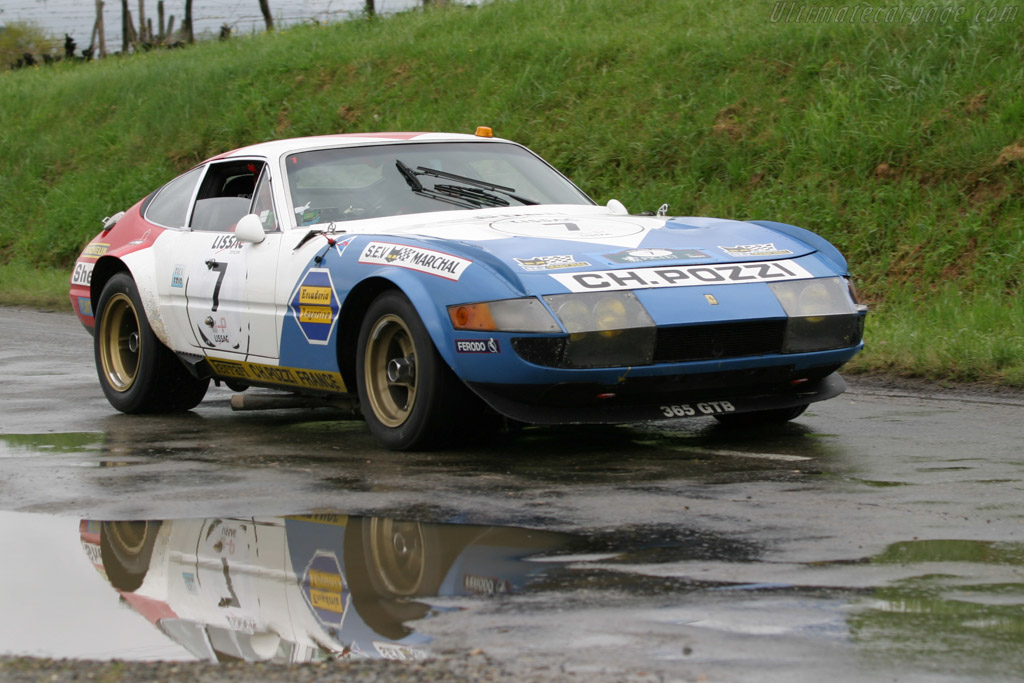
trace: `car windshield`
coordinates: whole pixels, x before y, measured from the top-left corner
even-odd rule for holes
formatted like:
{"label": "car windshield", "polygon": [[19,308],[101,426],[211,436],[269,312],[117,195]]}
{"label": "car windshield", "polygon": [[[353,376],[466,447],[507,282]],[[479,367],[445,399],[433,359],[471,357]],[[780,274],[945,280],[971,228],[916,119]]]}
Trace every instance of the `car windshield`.
{"label": "car windshield", "polygon": [[289,154],[285,160],[296,226],[457,209],[545,204],[594,204],[589,198],[541,159],[519,146],[506,143],[444,142],[336,148]]}

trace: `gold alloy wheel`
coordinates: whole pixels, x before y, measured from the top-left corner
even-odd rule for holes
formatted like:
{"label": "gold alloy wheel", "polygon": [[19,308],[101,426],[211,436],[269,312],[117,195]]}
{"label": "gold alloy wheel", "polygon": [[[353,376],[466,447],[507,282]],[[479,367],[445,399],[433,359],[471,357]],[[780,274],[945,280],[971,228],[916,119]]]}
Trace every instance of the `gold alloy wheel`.
{"label": "gold alloy wheel", "polygon": [[363,369],[367,394],[374,415],[385,426],[391,428],[398,427],[408,419],[415,405],[417,370],[413,337],[404,320],[395,314],[386,314],[376,322],[368,337]]}
{"label": "gold alloy wheel", "polygon": [[139,555],[145,545],[149,531],[149,523],[145,521],[115,521],[104,524],[104,531],[111,534],[111,540],[126,554],[133,556]]}
{"label": "gold alloy wheel", "polygon": [[129,391],[138,376],[141,353],[140,324],[135,306],[128,294],[119,292],[113,295],[105,305],[98,332],[100,355],[103,372],[111,388],[119,392]]}
{"label": "gold alloy wheel", "polygon": [[394,520],[385,518],[373,518],[370,524],[370,548],[374,567],[378,576],[388,591],[397,596],[412,596],[418,592],[423,581],[425,557],[424,539],[420,523]]}

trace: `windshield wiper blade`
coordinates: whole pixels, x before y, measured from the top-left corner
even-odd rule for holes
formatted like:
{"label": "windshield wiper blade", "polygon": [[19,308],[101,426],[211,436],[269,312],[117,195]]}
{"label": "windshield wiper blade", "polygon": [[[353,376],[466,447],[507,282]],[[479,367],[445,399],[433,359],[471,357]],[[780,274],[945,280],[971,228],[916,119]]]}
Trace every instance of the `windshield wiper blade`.
{"label": "windshield wiper blade", "polygon": [[418,192],[423,191],[423,186],[417,178],[415,172],[401,161],[396,159],[396,166],[398,170],[402,175],[411,189]]}
{"label": "windshield wiper blade", "polygon": [[414,194],[467,209],[476,209],[485,206],[507,206],[508,203],[496,196],[488,195],[483,191],[470,188],[463,188],[447,185],[436,185],[434,189],[426,189],[416,176],[423,174],[418,174],[401,161],[396,159],[396,167],[407,183]]}
{"label": "windshield wiper blade", "polygon": [[451,197],[462,199],[477,204],[478,207],[489,206],[487,207],[509,206],[510,202],[498,196],[486,192],[481,189],[461,187],[456,185],[448,185],[436,184],[434,190],[436,193]]}
{"label": "windshield wiper blade", "polygon": [[421,166],[418,166],[415,173],[417,175],[426,175],[459,182],[493,192],[498,192],[507,196],[524,205],[536,205],[538,202],[515,194],[515,188],[500,185],[439,170]]}

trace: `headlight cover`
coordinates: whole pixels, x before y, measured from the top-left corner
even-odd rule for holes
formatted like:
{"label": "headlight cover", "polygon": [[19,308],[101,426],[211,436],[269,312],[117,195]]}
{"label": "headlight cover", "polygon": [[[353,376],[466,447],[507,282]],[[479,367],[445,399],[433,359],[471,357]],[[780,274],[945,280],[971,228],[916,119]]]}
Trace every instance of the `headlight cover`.
{"label": "headlight cover", "polygon": [[654,321],[632,291],[620,292],[551,295],[543,297],[569,333],[561,365],[565,367],[582,368],[644,365],[652,363],[656,334]]}
{"label": "headlight cover", "polygon": [[768,283],[788,316],[783,353],[793,353],[819,351],[849,347],[859,343],[862,335],[862,316],[859,308],[852,299],[847,283],[838,277]]}
{"label": "headlight cover", "polygon": [[526,299],[504,299],[497,301],[486,301],[474,304],[459,304],[448,307],[448,316],[456,330],[468,330],[476,332],[531,332],[544,333],[561,332],[562,329],[541,302],[531,297]]}

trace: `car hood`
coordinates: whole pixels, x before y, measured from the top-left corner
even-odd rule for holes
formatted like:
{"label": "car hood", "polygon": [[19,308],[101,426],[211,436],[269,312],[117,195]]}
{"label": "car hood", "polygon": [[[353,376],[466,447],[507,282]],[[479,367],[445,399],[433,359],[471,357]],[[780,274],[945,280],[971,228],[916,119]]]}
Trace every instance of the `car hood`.
{"label": "car hood", "polygon": [[[518,282],[531,273],[572,272],[684,264],[693,265],[791,259],[814,252],[814,246],[783,232],[756,223],[703,217],[664,217],[615,214],[608,207],[559,205],[469,212],[464,211],[429,214],[431,222],[423,222],[424,215],[404,226],[389,225],[388,236],[413,238],[431,242],[437,249],[487,263]],[[371,230],[378,235],[383,231]]]}

